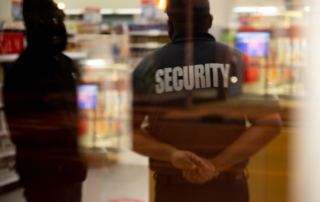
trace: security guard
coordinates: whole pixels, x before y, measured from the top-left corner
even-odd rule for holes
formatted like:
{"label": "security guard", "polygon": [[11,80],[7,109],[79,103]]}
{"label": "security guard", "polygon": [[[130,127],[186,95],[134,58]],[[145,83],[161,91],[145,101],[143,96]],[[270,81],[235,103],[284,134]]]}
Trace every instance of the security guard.
{"label": "security guard", "polygon": [[[169,0],[167,7],[169,34],[173,42],[147,56],[138,66],[133,74],[133,89],[134,93],[133,112],[134,150],[139,153],[150,158],[150,166],[156,173],[156,202],[174,202],[178,201],[193,202],[248,202],[248,189],[245,171],[249,157],[256,153],[272,140],[279,133],[281,126],[281,121],[278,113],[279,107],[277,99],[273,97],[254,97],[241,94],[244,68],[242,54],[239,50],[228,47],[215,41],[214,37],[207,33],[213,21],[208,0]],[[141,128],[143,121],[148,122],[147,127]]]}

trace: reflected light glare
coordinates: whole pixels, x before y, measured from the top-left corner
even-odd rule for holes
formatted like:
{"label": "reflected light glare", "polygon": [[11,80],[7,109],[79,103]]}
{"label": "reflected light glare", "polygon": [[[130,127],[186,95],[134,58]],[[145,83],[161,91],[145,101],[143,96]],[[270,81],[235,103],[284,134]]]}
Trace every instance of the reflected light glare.
{"label": "reflected light glare", "polygon": [[158,7],[160,10],[165,10],[166,8],[167,3],[166,0],[159,0]]}
{"label": "reflected light glare", "polygon": [[58,3],[58,5],[57,5],[60,10],[62,10],[66,8],[66,5],[65,4],[61,2],[62,3]]}

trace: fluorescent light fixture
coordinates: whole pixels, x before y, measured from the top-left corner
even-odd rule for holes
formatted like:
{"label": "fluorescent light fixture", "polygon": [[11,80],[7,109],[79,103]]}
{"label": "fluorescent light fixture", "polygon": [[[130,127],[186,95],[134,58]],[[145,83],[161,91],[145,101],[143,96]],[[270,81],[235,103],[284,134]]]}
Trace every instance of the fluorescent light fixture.
{"label": "fluorescent light fixture", "polygon": [[310,12],[311,11],[311,7],[310,6],[306,6],[305,9],[306,12]]}
{"label": "fluorescent light fixture", "polygon": [[58,3],[57,5],[60,10],[64,10],[66,7],[66,5],[65,4],[61,2],[62,3]]}
{"label": "fluorescent light fixture", "polygon": [[275,7],[259,7],[258,12],[262,14],[273,14],[278,12],[278,9]]}
{"label": "fluorescent light fixture", "polygon": [[254,13],[269,14],[273,14],[278,12],[278,11],[277,7],[235,7],[234,9],[233,7],[233,12],[238,13]]}
{"label": "fluorescent light fixture", "polygon": [[115,13],[118,14],[141,14],[142,12],[143,11],[139,8],[135,9],[116,9]]}
{"label": "fluorescent light fixture", "polygon": [[295,18],[302,18],[303,16],[303,11],[286,11],[284,14],[285,16]]}
{"label": "fluorescent light fixture", "polygon": [[114,14],[115,12],[115,10],[113,9],[101,9],[100,13],[103,15],[105,15]]}
{"label": "fluorescent light fixture", "polygon": [[83,9],[65,9],[64,11],[66,15],[79,15],[83,14]]}
{"label": "fluorescent light fixture", "polygon": [[258,12],[259,7],[236,7],[232,9],[234,10],[233,11],[237,13],[251,13]]}
{"label": "fluorescent light fixture", "polygon": [[93,60],[89,60],[85,61],[85,64],[89,67],[87,68],[96,69],[101,69],[110,68],[114,63],[113,59],[101,60],[103,59],[91,59]]}
{"label": "fluorescent light fixture", "polygon": [[[126,15],[141,14],[141,9],[101,9],[100,12],[103,15],[119,14]],[[68,15],[80,15],[84,13],[83,9],[65,9],[64,12]]]}
{"label": "fluorescent light fixture", "polygon": [[105,66],[105,64],[106,64],[104,60],[87,60],[86,63],[86,65],[94,67],[98,67]]}

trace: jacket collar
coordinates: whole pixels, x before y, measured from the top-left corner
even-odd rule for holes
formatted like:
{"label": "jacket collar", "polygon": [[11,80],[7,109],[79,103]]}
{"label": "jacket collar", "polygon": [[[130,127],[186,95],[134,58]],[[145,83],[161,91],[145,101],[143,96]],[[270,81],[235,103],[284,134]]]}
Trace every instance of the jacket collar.
{"label": "jacket collar", "polygon": [[188,38],[187,34],[185,33],[178,34],[174,37],[172,41],[174,42],[172,43],[178,43],[188,41],[211,41],[216,42],[215,37],[208,33],[202,33],[194,32],[192,38]]}

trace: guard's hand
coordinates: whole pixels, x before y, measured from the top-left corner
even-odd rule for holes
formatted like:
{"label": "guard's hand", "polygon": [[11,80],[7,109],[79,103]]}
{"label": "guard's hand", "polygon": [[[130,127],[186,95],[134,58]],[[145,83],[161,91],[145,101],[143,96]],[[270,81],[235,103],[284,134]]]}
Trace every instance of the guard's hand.
{"label": "guard's hand", "polygon": [[183,172],[183,177],[189,182],[195,184],[205,184],[205,183],[210,181],[214,178],[216,177],[217,172],[215,167],[212,161],[205,159],[202,160],[205,162],[205,166],[201,167],[197,167],[196,169],[184,169]]}
{"label": "guard's hand", "polygon": [[177,151],[173,151],[171,155],[171,162],[174,167],[179,169],[186,170],[193,170],[199,167],[200,168],[206,167],[206,163],[205,163],[204,159],[191,152],[187,151],[175,150]]}

